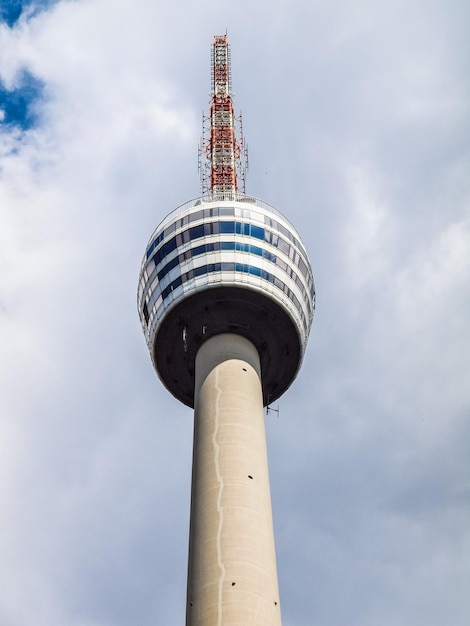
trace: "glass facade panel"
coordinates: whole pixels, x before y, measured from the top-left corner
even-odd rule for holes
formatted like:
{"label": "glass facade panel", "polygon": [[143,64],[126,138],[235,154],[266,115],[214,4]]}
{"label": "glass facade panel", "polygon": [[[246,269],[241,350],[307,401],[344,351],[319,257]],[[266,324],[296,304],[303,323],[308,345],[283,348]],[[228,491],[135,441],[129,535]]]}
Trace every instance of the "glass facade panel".
{"label": "glass facade panel", "polygon": [[204,236],[204,224],[203,224],[190,228],[190,239],[192,240]]}
{"label": "glass facade panel", "polygon": [[197,210],[199,211],[192,212],[190,215],[190,221],[196,221],[204,218],[204,211],[202,210]]}
{"label": "glass facade panel", "polygon": [[258,226],[256,226],[252,224],[251,227],[251,236],[263,240],[265,239],[265,233],[264,229]]}
{"label": "glass facade panel", "polygon": [[220,233],[223,234],[233,234],[235,231],[235,223],[233,222],[220,222]]}

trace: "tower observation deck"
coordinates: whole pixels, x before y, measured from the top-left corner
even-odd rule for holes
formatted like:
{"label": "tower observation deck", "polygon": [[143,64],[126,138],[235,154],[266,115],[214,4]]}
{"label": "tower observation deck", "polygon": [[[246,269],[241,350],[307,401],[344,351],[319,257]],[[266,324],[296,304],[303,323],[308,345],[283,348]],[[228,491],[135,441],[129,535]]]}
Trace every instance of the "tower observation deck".
{"label": "tower observation deck", "polygon": [[231,91],[230,52],[227,35],[215,36],[212,48],[212,86],[209,117],[203,116],[203,137],[199,151],[202,189],[201,196],[182,205],[166,216],[151,236],[142,262],[138,290],[138,311],[153,364],[164,385],[178,400],[195,409],[195,419],[187,609],[187,626],[281,625],[264,431],[263,407],[278,398],[291,384],[300,368],[314,312],[314,284],[310,262],[300,237],[291,223],[274,206],[245,194],[246,151],[241,130],[241,118],[235,116]]}

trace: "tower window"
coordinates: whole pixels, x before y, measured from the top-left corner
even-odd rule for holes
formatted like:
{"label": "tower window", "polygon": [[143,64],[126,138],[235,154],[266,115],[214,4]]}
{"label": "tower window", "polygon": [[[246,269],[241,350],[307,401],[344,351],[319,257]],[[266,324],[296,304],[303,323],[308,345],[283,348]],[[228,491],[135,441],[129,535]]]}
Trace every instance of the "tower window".
{"label": "tower window", "polygon": [[145,317],[146,324],[148,324],[149,320],[149,316],[148,307],[146,302],[144,302],[143,309],[144,319]]}

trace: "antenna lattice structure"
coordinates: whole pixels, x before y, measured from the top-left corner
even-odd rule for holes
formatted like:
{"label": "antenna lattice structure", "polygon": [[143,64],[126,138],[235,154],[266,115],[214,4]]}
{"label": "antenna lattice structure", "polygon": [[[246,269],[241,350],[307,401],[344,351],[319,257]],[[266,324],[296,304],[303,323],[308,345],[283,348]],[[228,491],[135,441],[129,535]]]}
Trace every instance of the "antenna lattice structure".
{"label": "antenna lattice structure", "polygon": [[243,138],[242,121],[242,115],[235,116],[231,86],[231,69],[230,48],[227,35],[215,36],[211,56],[212,86],[209,117],[203,114],[202,138],[199,150],[199,166],[201,178],[202,197],[217,200],[235,200],[236,194],[245,194],[245,183],[248,164],[248,152]]}

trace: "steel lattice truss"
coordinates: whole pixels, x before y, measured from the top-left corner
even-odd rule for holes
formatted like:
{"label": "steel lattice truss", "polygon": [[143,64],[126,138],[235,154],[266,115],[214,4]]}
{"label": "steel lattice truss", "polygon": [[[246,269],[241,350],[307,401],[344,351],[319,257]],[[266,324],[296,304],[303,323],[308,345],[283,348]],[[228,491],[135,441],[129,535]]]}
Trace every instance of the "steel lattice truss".
{"label": "steel lattice truss", "polygon": [[212,52],[212,87],[209,116],[203,115],[203,130],[202,139],[199,149],[199,165],[201,176],[202,196],[220,200],[227,199],[234,199],[236,195],[245,194],[245,182],[248,163],[246,146],[243,137],[241,115],[235,117],[231,87],[231,74],[230,51],[227,35],[214,37]]}

